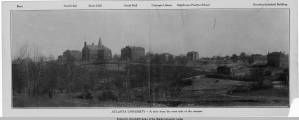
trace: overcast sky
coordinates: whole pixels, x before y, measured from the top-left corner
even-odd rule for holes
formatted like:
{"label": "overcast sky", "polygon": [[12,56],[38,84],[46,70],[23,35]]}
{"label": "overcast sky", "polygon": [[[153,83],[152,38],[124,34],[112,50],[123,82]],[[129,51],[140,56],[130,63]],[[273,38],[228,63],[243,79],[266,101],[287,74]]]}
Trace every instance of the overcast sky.
{"label": "overcast sky", "polygon": [[27,46],[38,49],[39,53],[46,56],[52,55],[56,57],[66,50],[82,50],[85,41],[90,45],[93,41],[96,45],[100,36],[102,39],[102,43],[111,49],[113,54],[120,54],[120,49],[126,45],[139,46],[143,47],[148,51],[161,53],[168,52],[176,55],[180,54],[184,54],[188,51],[198,51],[201,57],[220,55],[224,55],[239,54],[240,52],[266,54],[267,52],[278,51],[289,53],[289,13],[288,9],[191,9],[187,10],[83,10],[64,10],[42,11],[12,11],[12,39],[11,44],[13,57],[18,55],[22,46]]}

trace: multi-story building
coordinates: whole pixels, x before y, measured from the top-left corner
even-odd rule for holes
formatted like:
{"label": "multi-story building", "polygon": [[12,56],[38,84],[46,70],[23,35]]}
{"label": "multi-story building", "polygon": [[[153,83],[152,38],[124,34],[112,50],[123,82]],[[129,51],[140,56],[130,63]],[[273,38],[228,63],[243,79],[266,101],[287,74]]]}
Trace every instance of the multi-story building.
{"label": "multi-story building", "polygon": [[121,49],[121,59],[123,60],[130,61],[134,61],[139,60],[144,57],[145,57],[145,49],[142,47],[130,46],[126,46],[126,47]]}
{"label": "multi-story building", "polygon": [[163,63],[168,63],[173,62],[174,58],[174,56],[172,54],[168,53],[163,53],[162,55],[161,53],[161,58]]}
{"label": "multi-story building", "polygon": [[111,49],[110,49],[102,44],[101,39],[100,37],[98,44],[99,45],[95,45],[93,42],[91,45],[87,45],[86,41],[85,43],[84,41],[84,46],[82,50],[82,60],[85,61],[106,61],[111,59],[112,58],[112,54]]}
{"label": "multi-story building", "polygon": [[189,61],[195,61],[199,59],[199,55],[198,52],[194,51],[189,52],[187,53],[187,57]]}
{"label": "multi-story building", "polygon": [[288,55],[285,54],[281,52],[271,52],[273,53],[268,53],[267,58],[267,65],[273,67],[288,68],[289,66]]}

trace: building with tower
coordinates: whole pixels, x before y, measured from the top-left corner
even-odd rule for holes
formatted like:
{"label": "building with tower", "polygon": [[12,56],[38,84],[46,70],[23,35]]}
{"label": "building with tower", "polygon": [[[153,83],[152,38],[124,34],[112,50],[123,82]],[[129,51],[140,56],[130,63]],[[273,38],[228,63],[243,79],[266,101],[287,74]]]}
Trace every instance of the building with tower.
{"label": "building with tower", "polygon": [[93,42],[91,45],[89,45],[85,42],[84,41],[84,46],[82,50],[82,60],[84,61],[97,62],[101,62],[109,60],[113,59],[112,58],[112,54],[111,49],[110,49],[102,44],[101,38],[100,37],[98,43],[96,46]]}

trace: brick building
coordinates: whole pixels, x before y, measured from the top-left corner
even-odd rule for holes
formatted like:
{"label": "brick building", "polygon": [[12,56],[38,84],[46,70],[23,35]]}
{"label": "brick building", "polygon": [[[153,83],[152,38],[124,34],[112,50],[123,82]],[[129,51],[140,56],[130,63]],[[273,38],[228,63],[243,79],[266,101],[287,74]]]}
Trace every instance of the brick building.
{"label": "brick building", "polygon": [[271,52],[273,53],[268,53],[267,58],[267,65],[272,67],[287,68],[289,67],[288,55],[285,54],[281,52]]}
{"label": "brick building", "polygon": [[189,61],[197,61],[199,59],[199,55],[198,52],[194,51],[189,52],[187,53],[187,57]]}
{"label": "brick building", "polygon": [[139,60],[144,57],[145,57],[145,49],[142,47],[130,46],[126,46],[126,47],[121,49],[121,59],[123,60],[130,61],[134,61]]}
{"label": "brick building", "polygon": [[98,45],[95,45],[93,42],[91,45],[87,45],[86,41],[85,43],[84,41],[84,46],[82,50],[82,60],[85,61],[98,61],[98,62],[110,60],[112,59],[112,54],[111,49],[110,49],[102,44],[101,39],[100,37],[99,40]]}

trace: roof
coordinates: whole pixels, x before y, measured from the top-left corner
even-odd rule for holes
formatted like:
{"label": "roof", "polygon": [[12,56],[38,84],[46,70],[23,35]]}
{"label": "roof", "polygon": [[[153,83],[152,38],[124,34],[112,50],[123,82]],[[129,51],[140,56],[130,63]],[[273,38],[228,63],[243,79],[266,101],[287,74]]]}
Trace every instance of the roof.
{"label": "roof", "polygon": [[125,49],[138,50],[146,50],[142,47],[131,46],[127,46],[121,49]]}
{"label": "roof", "polygon": [[98,50],[99,49],[97,45],[87,45],[86,47],[90,50]]}
{"label": "roof", "polygon": [[126,46],[132,49],[145,49],[143,47],[131,46]]}
{"label": "roof", "polygon": [[94,51],[103,49],[107,50],[111,50],[110,49],[102,45],[103,46],[93,45],[88,45],[86,46],[89,50]]}
{"label": "roof", "polygon": [[171,55],[172,57],[172,54],[168,53],[162,53],[162,55]]}

